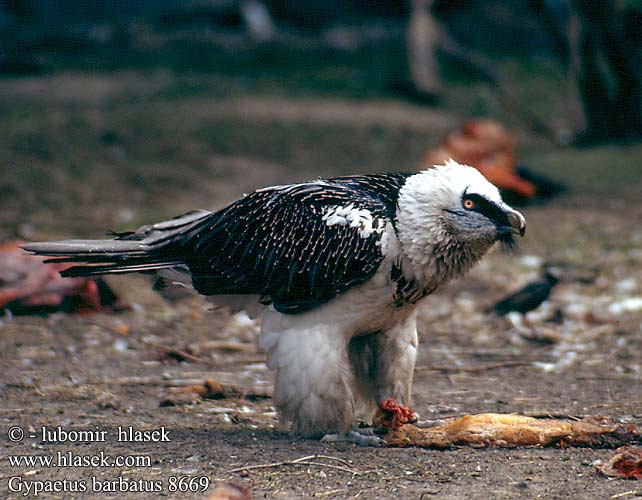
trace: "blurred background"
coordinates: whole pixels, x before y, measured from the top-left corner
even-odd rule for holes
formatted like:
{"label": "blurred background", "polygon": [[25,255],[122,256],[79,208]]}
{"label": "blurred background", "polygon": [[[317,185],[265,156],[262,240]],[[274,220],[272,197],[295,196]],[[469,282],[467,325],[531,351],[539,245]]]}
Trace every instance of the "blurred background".
{"label": "blurred background", "polygon": [[[247,191],[267,184],[352,173],[412,169],[450,155],[473,164],[505,162],[529,183],[537,184],[536,174],[555,184],[548,194],[555,196],[563,185],[569,193],[640,199],[642,155],[641,69],[642,7],[637,0],[396,1],[232,0],[46,0],[4,0],[0,5],[0,224],[3,236],[68,235],[126,228],[195,208],[217,208]],[[528,202],[538,198],[532,186],[521,184],[516,193]],[[474,120],[488,120],[489,134],[477,133]]]}

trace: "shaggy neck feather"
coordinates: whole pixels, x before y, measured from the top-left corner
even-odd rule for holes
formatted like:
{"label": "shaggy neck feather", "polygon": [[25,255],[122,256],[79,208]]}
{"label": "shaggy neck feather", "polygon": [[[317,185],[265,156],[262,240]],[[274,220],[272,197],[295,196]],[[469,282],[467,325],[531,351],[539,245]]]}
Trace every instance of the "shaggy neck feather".
{"label": "shaggy neck feather", "polygon": [[470,186],[485,188],[489,184],[476,169],[455,164],[448,164],[444,167],[429,169],[409,177],[399,194],[396,224],[404,273],[410,278],[416,279],[428,288],[434,288],[470,270],[493,245],[493,241],[476,240],[460,241],[445,217],[444,208],[450,207],[455,200]]}

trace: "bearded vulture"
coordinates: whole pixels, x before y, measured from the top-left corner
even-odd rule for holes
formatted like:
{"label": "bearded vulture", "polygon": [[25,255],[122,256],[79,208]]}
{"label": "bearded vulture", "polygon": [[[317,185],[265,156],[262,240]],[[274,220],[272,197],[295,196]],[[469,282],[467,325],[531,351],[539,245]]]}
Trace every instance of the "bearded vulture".
{"label": "bearded vulture", "polygon": [[443,284],[469,270],[497,241],[512,249],[517,234],[525,234],[525,218],[503,202],[497,189],[475,169],[452,161],[420,172],[359,175],[262,188],[216,212],[198,211],[128,233],[115,234],[113,240],[75,240],[24,244],[25,251],[55,257],[49,261],[79,263],[62,272],[63,276],[83,276],[140,271],[159,271],[177,282],[185,281],[201,294],[239,310],[263,313],[259,343],[267,352],[267,366],[276,372],[274,402],[282,419],[291,422],[295,435],[372,444],[378,438],[356,431],[358,420],[371,418],[379,402],[391,398],[409,406],[417,347],[416,310],[421,301]]}

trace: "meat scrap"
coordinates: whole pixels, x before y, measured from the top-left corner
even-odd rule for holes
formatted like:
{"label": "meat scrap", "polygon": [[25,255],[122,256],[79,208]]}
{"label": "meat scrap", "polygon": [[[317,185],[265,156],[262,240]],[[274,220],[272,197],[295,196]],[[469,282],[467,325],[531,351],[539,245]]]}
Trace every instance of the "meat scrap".
{"label": "meat scrap", "polygon": [[393,399],[388,399],[380,403],[380,410],[375,417],[375,425],[378,427],[382,427],[388,429],[397,429],[406,424],[415,420],[414,412],[408,407],[399,404]]}
{"label": "meat scrap", "polygon": [[197,384],[185,386],[169,388],[165,398],[161,401],[160,406],[175,406],[185,404],[192,404],[200,400],[209,399],[215,399],[238,398],[242,396],[242,393],[236,389],[231,387],[225,387],[217,381],[213,379],[206,379],[203,384]]}
{"label": "meat scrap", "polygon": [[442,449],[460,445],[466,445],[474,447],[542,447],[547,446],[574,447],[613,448],[627,444],[642,442],[642,433],[634,425],[614,423],[588,418],[580,421],[559,419],[542,419],[517,415],[488,413],[461,417],[442,426],[423,429],[408,423],[401,423],[397,416],[400,412],[399,405],[388,400],[381,407],[375,419],[375,425],[386,428],[387,432],[384,438],[389,447],[421,447]]}
{"label": "meat scrap", "polygon": [[617,477],[627,479],[631,479],[642,480],[642,447],[637,447],[624,446],[617,449],[609,460],[604,464],[597,466],[598,472],[608,477]]}
{"label": "meat scrap", "polygon": [[244,388],[236,386],[224,385],[212,378],[207,378],[203,383],[195,384],[183,385],[175,387],[170,387],[160,403],[160,406],[175,406],[193,404],[203,400],[238,399],[245,399],[250,400],[263,399],[272,397],[271,391],[262,387]]}

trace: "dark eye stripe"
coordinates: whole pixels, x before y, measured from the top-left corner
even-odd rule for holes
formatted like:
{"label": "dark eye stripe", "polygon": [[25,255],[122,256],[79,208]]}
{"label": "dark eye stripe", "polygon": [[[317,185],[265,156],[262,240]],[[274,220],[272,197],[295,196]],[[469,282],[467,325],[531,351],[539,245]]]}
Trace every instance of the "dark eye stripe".
{"label": "dark eye stripe", "polygon": [[505,211],[495,203],[478,194],[465,194],[464,199],[468,199],[475,203],[475,207],[473,210],[485,216],[491,220],[505,226],[510,226],[510,222]]}

